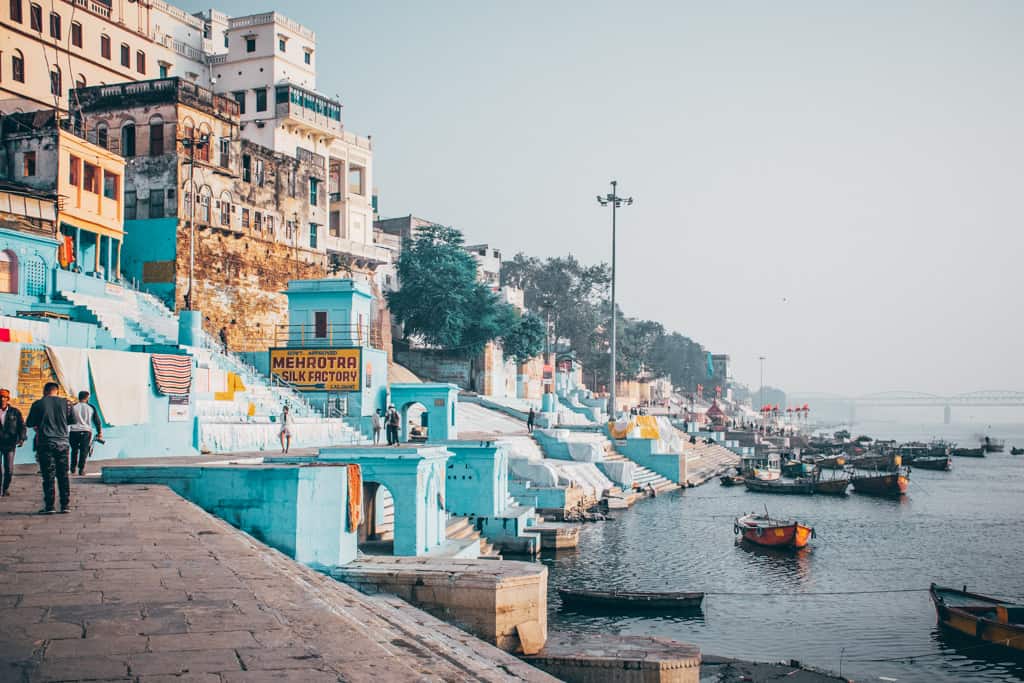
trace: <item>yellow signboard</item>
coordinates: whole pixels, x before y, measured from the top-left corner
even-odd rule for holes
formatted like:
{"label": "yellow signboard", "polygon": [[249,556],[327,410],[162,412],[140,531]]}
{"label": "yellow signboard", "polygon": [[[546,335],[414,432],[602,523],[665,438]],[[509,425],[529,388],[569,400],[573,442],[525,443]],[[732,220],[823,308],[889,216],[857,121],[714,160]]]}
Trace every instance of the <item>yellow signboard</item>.
{"label": "yellow signboard", "polygon": [[270,373],[301,390],[309,391],[358,392],[361,388],[361,348],[276,348],[270,350]]}

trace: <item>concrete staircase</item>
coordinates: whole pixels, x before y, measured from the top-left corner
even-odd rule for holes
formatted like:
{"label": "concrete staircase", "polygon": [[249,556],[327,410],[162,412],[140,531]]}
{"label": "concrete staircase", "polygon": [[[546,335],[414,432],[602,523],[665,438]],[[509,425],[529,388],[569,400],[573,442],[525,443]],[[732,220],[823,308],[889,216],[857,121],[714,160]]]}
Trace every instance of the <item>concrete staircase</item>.
{"label": "concrete staircase", "polygon": [[458,516],[451,516],[446,525],[446,538],[450,541],[454,542],[460,547],[479,540],[479,557],[485,559],[501,559],[501,555],[493,547],[475,528],[468,517]]}
{"label": "concrete staircase", "polygon": [[[649,484],[658,494],[679,488],[679,485],[664,477],[634,462],[633,462],[634,484],[639,487],[641,491],[646,491]],[[618,461],[629,461],[626,457],[620,454],[609,439],[605,438],[603,442],[605,453],[605,460],[613,462]]]}
{"label": "concrete staircase", "polygon": [[739,465],[741,458],[737,454],[725,447],[716,443],[706,444],[703,439],[698,439],[696,444],[690,444],[687,439],[684,443],[684,453],[687,458],[687,478],[695,485],[705,482],[714,477]]}

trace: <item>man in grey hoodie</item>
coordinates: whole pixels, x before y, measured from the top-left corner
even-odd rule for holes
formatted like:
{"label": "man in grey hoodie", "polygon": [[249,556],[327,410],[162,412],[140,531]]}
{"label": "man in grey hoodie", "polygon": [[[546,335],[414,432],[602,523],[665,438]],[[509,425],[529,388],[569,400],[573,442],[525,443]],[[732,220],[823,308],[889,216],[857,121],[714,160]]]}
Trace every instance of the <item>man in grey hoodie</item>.
{"label": "man in grey hoodie", "polygon": [[89,402],[90,392],[81,390],[78,394],[78,402],[71,407],[71,419],[69,427],[70,453],[70,472],[74,473],[77,468],[77,475],[83,475],[87,458],[91,453],[93,436],[92,431],[94,425],[96,429],[96,440],[102,443],[103,439],[102,425],[98,416],[98,411]]}
{"label": "man in grey hoodie", "polygon": [[32,404],[26,422],[27,426],[35,429],[36,434],[35,441],[37,457],[42,478],[44,505],[39,514],[54,514],[54,479],[56,478],[60,497],[61,513],[69,512],[70,495],[68,471],[69,429],[68,425],[71,420],[71,409],[68,400],[57,395],[59,387],[55,382],[49,382],[44,387],[44,396]]}

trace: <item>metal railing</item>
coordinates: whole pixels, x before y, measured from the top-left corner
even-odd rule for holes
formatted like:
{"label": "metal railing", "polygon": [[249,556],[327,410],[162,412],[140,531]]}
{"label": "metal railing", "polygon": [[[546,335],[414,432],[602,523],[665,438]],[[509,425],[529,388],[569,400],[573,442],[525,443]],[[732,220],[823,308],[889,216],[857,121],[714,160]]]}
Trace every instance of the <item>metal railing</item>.
{"label": "metal railing", "polygon": [[383,347],[381,331],[372,322],[368,324],[326,324],[322,325],[312,324],[283,324],[275,326],[273,341],[274,346],[283,347],[309,348],[343,346],[366,346],[379,349]]}

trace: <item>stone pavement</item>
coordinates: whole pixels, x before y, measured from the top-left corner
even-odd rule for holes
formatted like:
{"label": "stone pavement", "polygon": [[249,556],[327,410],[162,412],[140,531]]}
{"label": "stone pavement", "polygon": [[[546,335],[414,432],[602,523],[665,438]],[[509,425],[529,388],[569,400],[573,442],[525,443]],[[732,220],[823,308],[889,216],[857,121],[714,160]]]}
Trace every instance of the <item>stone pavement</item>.
{"label": "stone pavement", "polygon": [[40,506],[39,479],[29,468],[19,468],[9,497],[0,499],[0,681],[158,681],[181,680],[224,683],[239,681],[553,681],[547,674],[391,596],[369,597],[294,562],[160,486],[106,486],[91,478],[72,477],[72,514],[34,516]]}

